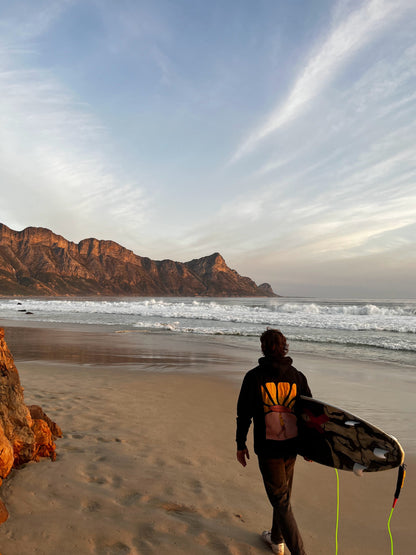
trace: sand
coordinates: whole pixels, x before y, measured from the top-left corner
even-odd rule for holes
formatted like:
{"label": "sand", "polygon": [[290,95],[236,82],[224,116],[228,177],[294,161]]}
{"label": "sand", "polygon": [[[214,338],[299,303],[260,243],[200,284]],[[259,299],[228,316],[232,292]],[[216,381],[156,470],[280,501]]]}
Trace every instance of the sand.
{"label": "sand", "polygon": [[[0,494],[10,513],[9,520],[0,527],[0,550],[2,555],[157,554],[256,554],[272,552],[260,540],[259,533],[270,526],[271,512],[262,485],[254,452],[246,469],[235,461],[235,406],[242,374],[254,366],[258,353],[251,343],[237,349],[233,340],[170,336],[166,334],[122,333],[102,328],[16,328],[13,322],[6,327],[6,339],[15,357],[28,404],[38,403],[64,430],[64,437],[57,442],[57,461],[43,460],[13,471],[0,489]],[[397,475],[395,470],[358,476],[345,472],[340,472],[340,500],[339,553],[351,555],[390,554],[390,543],[387,526]],[[299,458],[296,466],[293,496],[294,511],[309,555],[335,554],[336,496],[336,471]],[[411,555],[414,551],[415,457],[410,430],[414,430],[414,409],[407,404],[414,396],[414,382],[410,379],[392,396],[390,381],[375,379],[381,399],[403,396],[401,405],[395,399],[391,427],[403,429],[409,474],[391,522],[395,555]],[[357,390],[367,397],[368,380],[358,378],[363,369],[357,362],[350,390],[333,369],[342,367],[343,362],[313,359],[291,353],[300,368],[306,372],[315,395],[317,390],[338,400],[349,399],[358,403]],[[374,417],[381,415],[373,398]]]}

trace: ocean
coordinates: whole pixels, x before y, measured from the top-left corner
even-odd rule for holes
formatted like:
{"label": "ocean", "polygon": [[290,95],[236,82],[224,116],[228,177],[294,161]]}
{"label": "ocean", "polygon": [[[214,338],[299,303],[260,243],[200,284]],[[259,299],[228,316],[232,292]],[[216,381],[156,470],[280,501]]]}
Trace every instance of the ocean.
{"label": "ocean", "polygon": [[206,336],[219,335],[233,337],[234,341],[257,342],[262,331],[268,327],[278,328],[288,337],[291,351],[337,358],[376,361],[416,367],[416,300],[341,300],[309,298],[122,298],[26,298],[0,299],[0,312],[3,318],[27,323],[27,321],[55,324],[66,324],[105,325],[128,330],[137,329],[175,334],[196,334]]}

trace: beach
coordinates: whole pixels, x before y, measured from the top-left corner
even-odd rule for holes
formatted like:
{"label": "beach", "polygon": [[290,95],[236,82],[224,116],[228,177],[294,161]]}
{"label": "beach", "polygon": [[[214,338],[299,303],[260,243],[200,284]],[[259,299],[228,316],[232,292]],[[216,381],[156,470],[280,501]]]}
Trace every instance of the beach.
{"label": "beach", "polygon": [[[7,342],[15,358],[27,404],[38,404],[63,429],[64,438],[57,440],[57,461],[43,460],[13,471],[0,488],[0,495],[11,516],[0,528],[0,551],[2,555],[41,555],[195,553],[259,554],[272,552],[260,540],[261,531],[270,527],[271,514],[252,447],[251,433],[248,445],[252,457],[245,469],[235,461],[235,409],[242,375],[255,365],[260,353],[256,344],[223,337],[183,336],[162,332],[133,331],[101,326],[37,324],[4,321]],[[314,396],[334,402],[373,422],[398,438],[406,451],[407,479],[391,521],[395,555],[410,555],[414,549],[415,480],[414,411],[415,379],[410,369],[344,360],[291,353],[295,366],[306,374]],[[391,553],[387,525],[398,473],[394,470],[360,476],[340,471],[339,553],[353,555]],[[335,554],[336,500],[336,471],[298,458],[293,489],[293,507],[308,555]]]}

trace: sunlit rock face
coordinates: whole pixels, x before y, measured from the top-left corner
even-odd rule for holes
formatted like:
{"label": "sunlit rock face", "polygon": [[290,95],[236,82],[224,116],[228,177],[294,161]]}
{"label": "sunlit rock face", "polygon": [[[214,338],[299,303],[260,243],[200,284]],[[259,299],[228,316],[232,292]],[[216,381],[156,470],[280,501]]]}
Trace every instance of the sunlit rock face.
{"label": "sunlit rock face", "polygon": [[[12,356],[7,346],[4,335],[4,330],[0,327],[0,484],[12,469],[30,461],[37,461],[42,457],[49,457],[54,461],[56,457],[56,447],[54,441],[57,437],[62,437],[62,432],[58,425],[50,420],[40,407],[36,406],[29,407],[25,405],[24,400],[23,388],[21,385],[19,375]],[[0,524],[7,516],[7,509],[0,503]]]}
{"label": "sunlit rock face", "polygon": [[0,433],[3,449],[0,456],[1,460],[0,466],[2,470],[1,478],[6,477],[14,464],[18,465],[33,459],[35,444],[35,436],[32,428],[33,422],[28,408],[24,402],[23,388],[20,383],[19,375],[11,354],[7,346],[4,336],[4,330],[0,328]]}
{"label": "sunlit rock face", "polygon": [[0,223],[0,295],[110,295],[163,296],[276,296],[270,287],[258,287],[254,281],[247,277],[240,276],[236,271],[229,268],[219,253],[183,263],[170,260],[157,261],[136,255],[131,251],[112,241],[100,241],[94,238],[86,239],[77,244],[69,241],[47,229],[31,227],[17,232]]}

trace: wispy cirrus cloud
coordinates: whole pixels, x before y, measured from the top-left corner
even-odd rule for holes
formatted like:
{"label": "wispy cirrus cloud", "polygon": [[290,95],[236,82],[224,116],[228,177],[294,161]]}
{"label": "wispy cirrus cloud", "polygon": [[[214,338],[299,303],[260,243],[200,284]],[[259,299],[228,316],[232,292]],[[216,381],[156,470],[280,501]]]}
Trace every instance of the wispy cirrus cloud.
{"label": "wispy cirrus cloud", "polygon": [[361,8],[354,11],[344,20],[337,24],[323,43],[317,47],[302,72],[296,80],[292,89],[284,103],[271,112],[264,123],[252,132],[241,144],[231,158],[231,162],[235,162],[256,148],[259,143],[272,133],[290,121],[298,117],[307,107],[325,88],[332,80],[337,73],[361,48],[369,43],[387,26],[401,16],[406,8],[406,3],[390,2],[386,0],[372,0],[363,4]]}
{"label": "wispy cirrus cloud", "polygon": [[[0,29],[2,40],[9,47],[14,45],[18,47],[18,51],[22,51],[22,42],[34,39],[46,32],[56,20],[70,5],[75,3],[76,0],[40,0],[36,2],[36,6],[31,0],[16,0],[13,2],[7,2],[7,5],[1,7],[2,16],[0,20]],[[25,45],[27,50],[29,45]]]}
{"label": "wispy cirrus cloud", "polygon": [[70,2],[63,2],[51,7],[51,13],[40,13],[32,20],[29,10],[22,22],[22,31],[14,36],[14,19],[10,17],[8,26],[3,20],[0,42],[0,146],[0,183],[7,199],[0,208],[0,221],[19,229],[27,224],[44,226],[75,240],[94,234],[102,238],[111,238],[124,243],[138,235],[149,208],[149,198],[143,186],[134,181],[110,160],[112,152],[107,130],[93,114],[89,106],[78,101],[73,93],[60,83],[52,71],[33,66],[28,70],[25,66],[25,52],[34,53],[32,39],[44,33]]}

